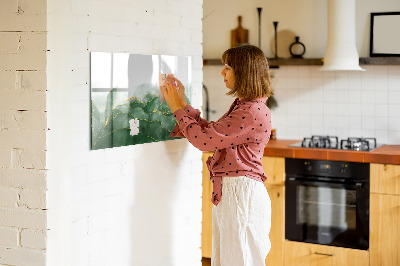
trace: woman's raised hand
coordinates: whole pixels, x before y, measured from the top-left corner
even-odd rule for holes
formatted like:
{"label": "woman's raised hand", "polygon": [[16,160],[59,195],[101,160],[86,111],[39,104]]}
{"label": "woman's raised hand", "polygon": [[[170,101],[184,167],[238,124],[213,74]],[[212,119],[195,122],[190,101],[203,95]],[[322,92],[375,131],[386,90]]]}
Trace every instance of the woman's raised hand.
{"label": "woman's raised hand", "polygon": [[185,89],[182,83],[181,82],[181,81],[174,77],[172,77],[171,81],[175,81],[178,86],[178,93],[180,104],[181,106],[186,107],[187,103],[185,99],[185,94],[184,96],[185,90]]}
{"label": "woman's raised hand", "polygon": [[[179,80],[172,78],[168,76],[168,77],[164,85],[165,86],[160,86],[160,88],[164,94],[165,100],[172,112],[174,112],[179,109],[184,109],[186,106],[186,101],[184,101],[184,88]],[[183,97],[183,102],[182,100]]]}

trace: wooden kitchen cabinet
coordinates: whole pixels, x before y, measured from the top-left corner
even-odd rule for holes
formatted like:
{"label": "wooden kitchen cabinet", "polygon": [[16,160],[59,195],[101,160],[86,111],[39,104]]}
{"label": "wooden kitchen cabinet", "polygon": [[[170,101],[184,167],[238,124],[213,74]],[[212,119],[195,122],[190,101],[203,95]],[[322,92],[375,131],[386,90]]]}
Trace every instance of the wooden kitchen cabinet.
{"label": "wooden kitchen cabinet", "polygon": [[266,266],[276,266],[283,265],[284,236],[285,234],[285,224],[284,220],[285,216],[284,209],[285,211],[285,201],[284,203],[285,195],[285,187],[283,186],[271,185],[265,184],[271,201],[271,228],[269,236],[271,243],[271,249],[268,254],[266,258]]}
{"label": "wooden kitchen cabinet", "polygon": [[264,156],[261,161],[262,162],[264,171],[268,178],[265,182],[265,184],[274,185],[285,185],[285,158],[281,157],[278,157]]}
{"label": "wooden kitchen cabinet", "polygon": [[284,251],[285,255],[284,264],[286,266],[353,266],[365,266],[369,265],[369,255],[368,251],[345,248],[313,244],[290,241],[286,240],[284,244]]}
{"label": "wooden kitchen cabinet", "polygon": [[400,265],[400,196],[396,195],[391,195],[377,194],[373,193],[370,197],[370,256],[371,266],[395,266]]}
{"label": "wooden kitchen cabinet", "polygon": [[389,266],[400,265],[400,183],[400,165],[378,164],[370,164],[371,170],[370,176],[371,182],[370,207],[370,266]]}
{"label": "wooden kitchen cabinet", "polygon": [[[265,183],[266,187],[271,200],[272,210],[272,216],[270,238],[272,247],[266,259],[266,266],[276,266],[283,265],[284,221],[284,182],[285,178],[284,171],[284,165],[285,159],[282,157],[263,157],[262,161],[266,175],[269,177]],[[212,189],[212,184],[210,181],[210,176],[206,164],[208,157],[213,155],[210,151],[203,153],[203,183],[202,206],[202,257],[210,258],[212,254],[212,205],[211,201]]]}
{"label": "wooden kitchen cabinet", "polygon": [[371,193],[380,193],[385,194],[400,195],[400,165],[382,164],[378,164],[370,163],[370,189]]}
{"label": "wooden kitchen cabinet", "polygon": [[206,163],[208,157],[214,154],[210,152],[204,152],[202,156],[203,166],[203,179],[202,184],[203,188],[202,197],[202,228],[201,241],[202,257],[211,258],[212,252],[212,207],[213,205],[211,201],[212,191],[212,183],[210,180],[210,175]]}
{"label": "wooden kitchen cabinet", "polygon": [[266,266],[276,266],[283,265],[284,236],[285,234],[285,187],[284,188],[285,180],[285,158],[281,157],[276,157],[264,156],[262,159],[263,168],[268,178],[265,183],[271,202],[271,230],[269,235],[271,243],[271,249],[266,259]]}

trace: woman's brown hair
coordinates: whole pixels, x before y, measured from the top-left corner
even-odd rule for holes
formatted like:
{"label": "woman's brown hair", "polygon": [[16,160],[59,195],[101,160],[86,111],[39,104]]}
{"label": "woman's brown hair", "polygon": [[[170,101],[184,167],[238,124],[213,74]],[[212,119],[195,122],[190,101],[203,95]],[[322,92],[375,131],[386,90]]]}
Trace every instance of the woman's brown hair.
{"label": "woman's brown hair", "polygon": [[241,45],[225,51],[222,56],[222,62],[233,69],[235,77],[235,81],[234,88],[229,91],[226,95],[233,95],[240,98],[250,98],[252,99],[262,97],[268,97],[274,94],[271,87],[271,80],[269,70],[268,62],[262,50],[255,46],[251,45]]}

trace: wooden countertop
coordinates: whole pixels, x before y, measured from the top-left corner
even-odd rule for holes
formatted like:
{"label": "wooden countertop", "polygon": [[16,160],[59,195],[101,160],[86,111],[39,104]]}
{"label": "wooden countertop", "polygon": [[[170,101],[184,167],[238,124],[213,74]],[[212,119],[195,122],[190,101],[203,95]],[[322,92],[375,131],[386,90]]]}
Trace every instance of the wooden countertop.
{"label": "wooden countertop", "polygon": [[384,145],[368,152],[364,151],[338,150],[324,149],[312,148],[290,147],[289,145],[302,141],[300,140],[270,140],[264,151],[264,156],[271,156],[291,158],[311,159],[322,160],[347,161],[356,162],[374,163],[395,164],[400,164],[400,145]]}

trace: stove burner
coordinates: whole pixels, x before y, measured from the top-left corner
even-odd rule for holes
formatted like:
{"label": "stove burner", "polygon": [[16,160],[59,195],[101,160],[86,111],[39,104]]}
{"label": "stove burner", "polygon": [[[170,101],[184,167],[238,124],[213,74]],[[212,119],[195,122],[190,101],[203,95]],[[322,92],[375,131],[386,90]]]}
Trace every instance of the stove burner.
{"label": "stove burner", "polygon": [[310,138],[304,138],[301,145],[302,147],[315,148],[327,148],[338,149],[338,137],[334,136],[320,136],[314,135]]}
{"label": "stove burner", "polygon": [[341,149],[349,150],[364,151],[368,151],[372,149],[375,149],[377,146],[376,138],[347,138],[349,139],[345,139],[341,140]]}
{"label": "stove burner", "polygon": [[339,141],[337,136],[322,136],[314,135],[310,138],[304,138],[301,143],[297,143],[290,145],[295,147],[314,148],[337,149],[347,150],[364,151],[370,151],[378,147],[377,145],[376,138],[372,138],[350,137],[346,139],[341,139],[339,147]]}

